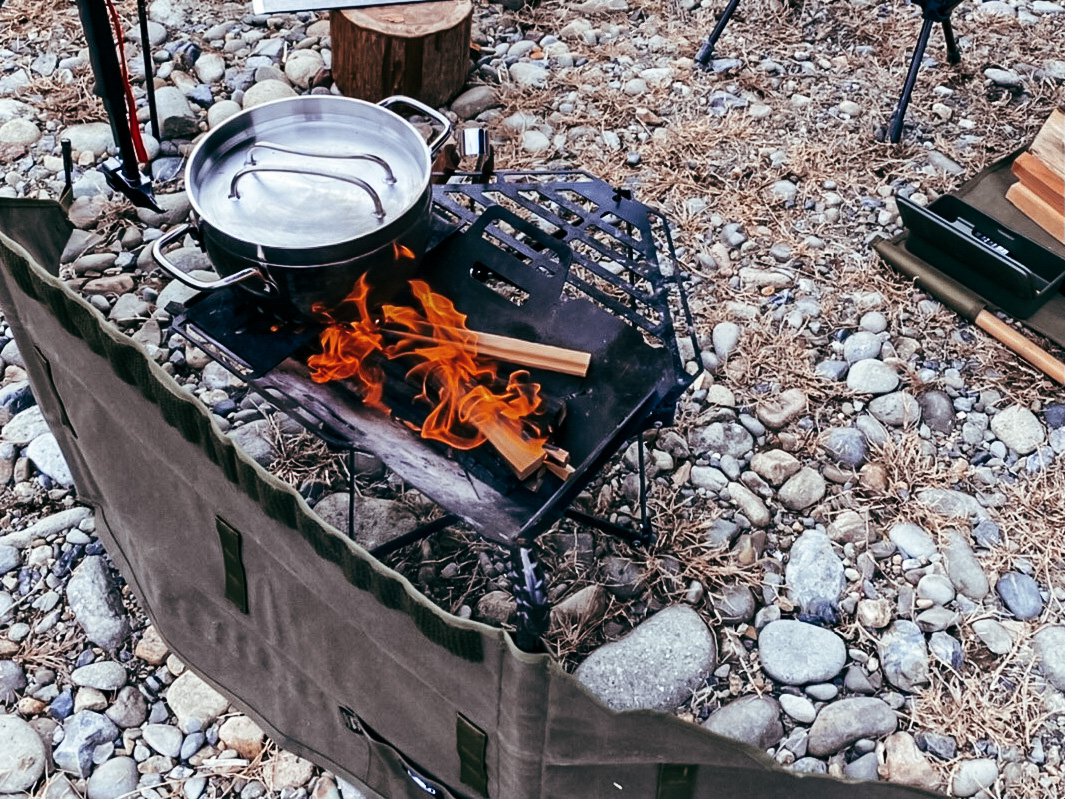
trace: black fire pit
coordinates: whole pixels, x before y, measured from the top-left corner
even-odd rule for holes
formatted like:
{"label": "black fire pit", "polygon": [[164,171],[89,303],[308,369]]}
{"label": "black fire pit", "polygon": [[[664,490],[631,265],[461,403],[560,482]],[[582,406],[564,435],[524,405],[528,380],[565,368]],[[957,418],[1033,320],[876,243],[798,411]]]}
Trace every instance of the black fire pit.
{"label": "black fire pit", "polygon": [[[565,481],[548,473],[535,487],[514,477],[489,447],[461,453],[427,440],[379,411],[365,407],[344,383],[312,383],[305,360],[321,330],[308,323],[288,321],[254,305],[245,294],[231,289],[194,297],[173,322],[176,329],[243,379],[258,393],[333,445],[374,452],[398,475],[486,538],[505,545],[526,544],[565,513],[570,503],[625,441],[649,427],[672,422],[677,399],[700,371],[698,351],[666,218],[584,172],[500,172],[487,185],[466,174],[434,187],[434,245],[425,258],[421,278],[453,302],[471,329],[591,352],[591,368],[584,378],[531,369],[532,379],[542,385],[544,393],[565,402],[566,414],[553,442],[569,452],[574,473]],[[646,539],[650,527],[630,532],[584,516],[581,520]],[[683,363],[678,336],[691,339],[690,363]]]}

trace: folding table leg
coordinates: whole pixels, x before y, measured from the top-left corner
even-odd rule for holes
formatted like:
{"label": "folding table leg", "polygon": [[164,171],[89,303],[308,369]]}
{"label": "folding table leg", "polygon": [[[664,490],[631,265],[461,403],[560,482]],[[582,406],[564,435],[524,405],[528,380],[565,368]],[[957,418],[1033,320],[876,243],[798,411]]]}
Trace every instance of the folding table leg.
{"label": "folding table leg", "polygon": [[945,37],[948,63],[955,66],[961,63],[961,57],[953,30],[951,20],[948,18],[942,20],[943,31]]}
{"label": "folding table leg", "polygon": [[717,41],[723,32],[732,15],[737,8],[739,0],[730,0],[710,35],[702,45],[694,57],[695,62],[702,67],[706,67],[712,59],[714,51]]}
{"label": "folding table leg", "polygon": [[925,50],[933,23],[932,19],[925,17],[923,23],[922,28],[912,57],[908,74],[895,112],[889,124],[889,133],[888,138],[891,143],[898,143],[901,139],[906,112]]}

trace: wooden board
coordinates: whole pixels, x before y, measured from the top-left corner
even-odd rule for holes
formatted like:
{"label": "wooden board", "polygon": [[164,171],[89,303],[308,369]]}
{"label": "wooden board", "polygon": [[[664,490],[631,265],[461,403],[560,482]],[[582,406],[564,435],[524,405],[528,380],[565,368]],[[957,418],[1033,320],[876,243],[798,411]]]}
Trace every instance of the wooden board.
{"label": "wooden board", "polygon": [[344,95],[375,102],[395,94],[407,95],[434,107],[444,105],[464,86],[468,75],[472,17],[472,0],[441,0],[400,6],[387,6],[330,12],[330,27],[333,58],[332,71],[334,79]]}

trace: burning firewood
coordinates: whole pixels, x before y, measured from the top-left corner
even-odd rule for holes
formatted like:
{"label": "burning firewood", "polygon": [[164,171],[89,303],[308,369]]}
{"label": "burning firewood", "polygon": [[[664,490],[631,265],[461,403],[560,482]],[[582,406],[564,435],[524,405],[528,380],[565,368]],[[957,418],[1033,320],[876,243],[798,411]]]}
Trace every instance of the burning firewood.
{"label": "burning firewood", "polygon": [[[433,406],[419,427],[421,436],[461,450],[473,449],[488,441],[519,479],[534,477],[547,460],[547,435],[564,413],[564,404],[547,401],[525,370],[513,371],[504,381],[498,373],[496,362],[484,358],[479,341],[486,335],[465,329],[465,316],[457,312],[452,303],[420,281],[411,281],[412,292],[421,309],[384,305],[379,312],[387,327],[382,327],[368,307],[369,286],[362,279],[345,304],[344,313],[355,320],[333,323],[320,336],[322,352],[307,359],[313,381],[351,380],[366,402],[387,411],[384,387],[388,363],[408,363],[404,381],[422,386],[415,399]],[[573,363],[587,354],[545,347],[554,363]],[[514,339],[504,339],[504,348],[515,349]]]}
{"label": "burning firewood", "polygon": [[[471,350],[473,354],[525,367],[542,369],[585,378],[590,366],[591,353],[535,343],[500,335],[465,330],[461,332],[472,336]],[[399,337],[421,343],[433,343],[440,340],[431,335],[382,328],[381,332],[388,337]],[[445,330],[444,334],[453,340],[455,331]]]}

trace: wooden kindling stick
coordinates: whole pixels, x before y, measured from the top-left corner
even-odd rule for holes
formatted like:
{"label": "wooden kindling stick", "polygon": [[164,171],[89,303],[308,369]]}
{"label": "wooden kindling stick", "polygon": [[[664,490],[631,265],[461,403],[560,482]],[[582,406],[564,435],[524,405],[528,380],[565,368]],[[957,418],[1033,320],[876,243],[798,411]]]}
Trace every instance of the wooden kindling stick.
{"label": "wooden kindling stick", "polygon": [[[586,352],[524,341],[516,338],[474,331],[461,331],[444,327],[441,332],[446,335],[450,333],[457,335],[464,333],[472,334],[475,348],[478,355],[530,368],[537,368],[580,377],[586,376],[590,367],[591,354]],[[458,341],[449,339],[438,339],[432,336],[419,334],[383,327],[381,332],[392,337],[408,339],[420,343],[461,346]]]}

